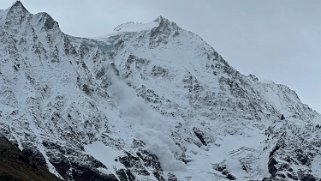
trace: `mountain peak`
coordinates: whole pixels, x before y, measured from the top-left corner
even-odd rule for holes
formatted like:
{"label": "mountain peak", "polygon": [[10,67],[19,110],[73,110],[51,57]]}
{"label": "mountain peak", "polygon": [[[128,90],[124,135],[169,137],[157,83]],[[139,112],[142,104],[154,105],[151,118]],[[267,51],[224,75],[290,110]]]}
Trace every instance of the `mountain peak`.
{"label": "mountain peak", "polygon": [[153,21],[158,23],[165,22],[163,21],[169,22],[169,20],[168,19],[163,17],[164,16],[159,15],[161,16],[159,16]]}
{"label": "mountain peak", "polygon": [[151,30],[150,39],[150,47],[153,47],[151,48],[158,46],[160,43],[167,44],[168,40],[168,38],[172,36],[176,36],[180,33],[177,32],[182,29],[175,23],[161,16],[159,16],[155,21],[154,19],[154,23],[158,23],[156,24],[158,25]]}
{"label": "mountain peak", "polygon": [[28,17],[32,17],[37,18],[37,24],[42,27],[46,30],[55,30],[59,29],[59,26],[57,22],[48,14],[44,12],[38,13],[34,15],[29,12],[24,6],[21,1],[18,0],[10,7],[6,10],[6,14],[2,17],[6,17],[5,18],[4,22],[8,25],[13,25],[15,26],[10,26],[8,27],[19,29],[23,23],[24,22],[29,25],[31,25],[30,21],[31,21],[32,18],[28,18]]}
{"label": "mountain peak", "polygon": [[6,10],[6,23],[12,24],[12,23],[17,25],[22,23],[21,22],[25,19],[26,15],[27,17],[30,13],[28,11],[20,1],[16,1],[13,5]]}
{"label": "mountain peak", "polygon": [[158,24],[158,28],[165,29],[163,28],[168,29],[172,29],[174,30],[181,29],[175,22],[171,21],[168,19],[162,16],[158,16],[153,22],[157,23]]}
{"label": "mountain peak", "polygon": [[17,0],[16,2],[12,4],[10,8],[9,9],[8,7],[9,11],[22,12],[28,12],[28,11],[24,6],[20,0]]}

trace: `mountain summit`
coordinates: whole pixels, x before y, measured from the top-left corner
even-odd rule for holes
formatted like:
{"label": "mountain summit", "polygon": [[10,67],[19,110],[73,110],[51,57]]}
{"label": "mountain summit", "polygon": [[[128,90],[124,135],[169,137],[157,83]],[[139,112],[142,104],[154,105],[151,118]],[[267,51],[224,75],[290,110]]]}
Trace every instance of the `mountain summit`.
{"label": "mountain summit", "polygon": [[44,166],[58,178],[71,181],[104,180],[126,181],[137,180],[197,180],[317,180],[321,178],[320,168],[321,154],[321,116],[300,101],[296,93],[284,85],[260,82],[254,75],[244,75],[230,66],[218,52],[197,35],[181,28],[171,21],[161,17],[150,23],[126,23],[119,26],[109,35],[96,39],[75,38],[60,31],[58,23],[46,13],[31,14],[17,1],[11,8],[0,11],[0,134],[25,153],[29,158]]}
{"label": "mountain summit", "polygon": [[21,12],[25,13],[28,12],[28,11],[21,2],[22,1],[16,1],[16,2],[12,4],[12,6],[7,10],[11,11],[20,12],[21,14]]}

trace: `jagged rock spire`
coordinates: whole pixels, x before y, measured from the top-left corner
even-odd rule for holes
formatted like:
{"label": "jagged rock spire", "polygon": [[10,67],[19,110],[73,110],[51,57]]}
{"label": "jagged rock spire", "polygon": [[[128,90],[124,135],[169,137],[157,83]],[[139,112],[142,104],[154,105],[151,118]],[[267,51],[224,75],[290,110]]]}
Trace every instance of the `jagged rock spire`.
{"label": "jagged rock spire", "polygon": [[24,6],[20,0],[17,0],[16,2],[12,4],[12,6],[8,8],[9,10],[9,11],[24,12],[28,12],[28,11]]}
{"label": "jagged rock spire", "polygon": [[9,24],[17,24],[15,25],[21,24],[24,19],[31,14],[28,11],[21,2],[22,1],[16,1],[12,6],[7,9],[6,22],[7,26]]}

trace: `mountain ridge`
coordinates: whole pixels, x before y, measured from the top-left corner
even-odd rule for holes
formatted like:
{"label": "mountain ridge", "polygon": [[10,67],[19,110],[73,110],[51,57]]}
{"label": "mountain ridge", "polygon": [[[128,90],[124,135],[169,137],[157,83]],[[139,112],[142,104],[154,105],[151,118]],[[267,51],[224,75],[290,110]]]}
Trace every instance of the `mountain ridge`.
{"label": "mountain ridge", "polygon": [[31,181],[35,180],[44,181],[52,180],[57,181],[61,179],[56,178],[53,174],[49,173],[45,165],[39,162],[39,160],[29,158],[28,152],[24,152],[19,150],[15,145],[11,145],[9,141],[2,137],[0,137],[0,151],[1,155],[0,168],[0,180],[11,181],[17,180],[26,181]]}
{"label": "mountain ridge", "polygon": [[1,45],[0,90],[0,132],[19,147],[43,158],[50,172],[66,180],[189,180],[220,180],[224,179],[251,180],[276,180],[316,178],[321,177],[317,169],[320,155],[318,126],[321,119],[319,114],[300,102],[296,93],[285,86],[277,84],[262,83],[253,75],[245,76],[233,68],[209,45],[197,35],[179,28],[176,24],[162,17],[149,24],[127,24],[116,27],[115,32],[103,38],[93,40],[69,36],[60,31],[58,23],[45,13],[31,14],[26,12],[21,2],[16,2],[8,11],[12,12],[0,26]]}

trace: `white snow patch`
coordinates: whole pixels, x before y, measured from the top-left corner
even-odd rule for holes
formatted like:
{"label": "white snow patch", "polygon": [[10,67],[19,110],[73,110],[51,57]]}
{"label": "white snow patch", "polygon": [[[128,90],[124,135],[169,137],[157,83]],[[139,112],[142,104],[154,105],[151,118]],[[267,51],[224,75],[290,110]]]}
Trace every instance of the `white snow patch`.
{"label": "white snow patch", "polygon": [[319,155],[317,156],[313,159],[313,160],[311,164],[312,167],[311,168],[314,173],[319,176],[321,176],[321,156]]}
{"label": "white snow patch", "polygon": [[[188,155],[190,155],[192,161],[187,164],[186,171],[182,172],[179,171],[175,173],[181,181],[188,178],[192,181],[196,181],[201,180],[201,181],[212,180],[224,180],[227,178],[220,172],[216,171],[212,166],[216,164],[222,163],[226,164],[228,172],[237,178],[237,180],[258,179],[262,178],[264,176],[269,175],[267,168],[266,170],[268,159],[267,161],[268,155],[262,155],[262,143],[265,137],[259,131],[255,130],[249,130],[246,132],[250,135],[228,135],[214,144],[209,146],[205,149],[200,148],[191,144]],[[252,170],[250,174],[242,169],[242,161],[246,161],[250,163],[253,170]]]}
{"label": "white snow patch", "polygon": [[5,10],[0,10],[0,25],[2,25],[4,23],[6,16],[7,11]]}
{"label": "white snow patch", "polygon": [[94,38],[94,39],[101,40],[103,40],[109,37],[120,34],[121,33],[128,33],[135,32],[148,31],[154,28],[155,26],[156,28],[158,24],[157,22],[143,23],[128,22],[120,25],[115,28],[113,32],[101,36],[95,37]]}
{"label": "white snow patch", "polygon": [[110,173],[107,169],[100,167],[96,169],[98,170],[102,173],[106,174],[110,174]]}
{"label": "white snow patch", "polygon": [[120,162],[114,160],[119,156],[124,154],[123,153],[123,152],[119,150],[114,149],[105,145],[104,143],[100,141],[97,141],[87,145],[84,145],[85,152],[92,156],[96,159],[101,162],[106,166],[108,170],[101,168],[97,169],[103,173],[105,173],[117,175],[114,171],[121,168],[125,168],[124,167]]}
{"label": "white snow patch", "polygon": [[125,23],[118,26],[114,29],[114,31],[121,32],[137,32],[146,30],[150,30],[158,25],[158,23],[157,22],[145,23],[141,23],[127,22],[129,23]]}

